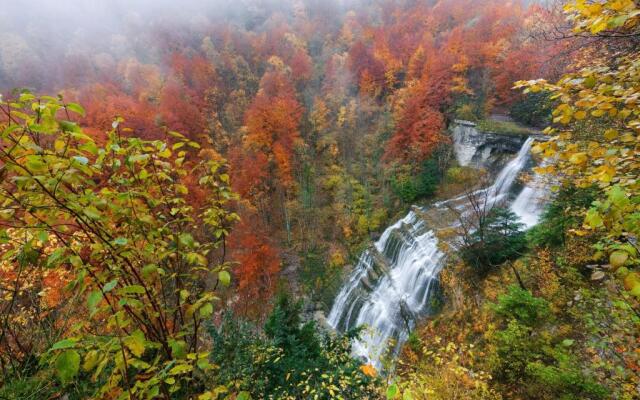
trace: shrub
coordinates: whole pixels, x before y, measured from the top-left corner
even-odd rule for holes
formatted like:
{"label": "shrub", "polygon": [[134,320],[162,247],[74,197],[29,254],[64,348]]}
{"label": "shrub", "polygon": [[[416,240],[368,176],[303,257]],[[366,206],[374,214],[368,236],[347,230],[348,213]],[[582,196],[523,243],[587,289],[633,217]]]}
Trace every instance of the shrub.
{"label": "shrub", "polygon": [[[548,302],[544,299],[533,296],[530,292],[512,285],[506,294],[499,296],[497,304],[492,305],[491,309],[499,319],[504,328],[488,336],[489,345],[496,350],[490,357],[490,365],[495,377],[504,382],[519,388],[531,399],[564,399],[568,400],[589,399],[605,399],[608,393],[604,387],[594,382],[592,377],[581,370],[578,360],[570,353],[569,347],[574,341],[561,340],[545,329],[545,322],[549,321],[550,311]],[[553,341],[560,341],[554,345]]]}
{"label": "shrub", "polygon": [[492,308],[497,315],[510,319],[514,319],[520,323],[529,326],[534,326],[547,316],[549,315],[549,305],[545,299],[533,296],[530,291],[522,289],[518,286],[510,286],[507,293],[503,294],[498,297],[498,303],[494,304]]}
{"label": "shrub", "polygon": [[547,365],[539,361],[534,362],[527,365],[526,373],[536,384],[530,384],[527,389],[534,396],[540,398],[548,398],[564,400],[601,399],[606,399],[609,393],[602,385],[595,383],[591,377],[585,376],[575,363],[575,360],[563,351],[554,351],[555,361],[559,361],[558,366],[552,365]]}
{"label": "shrub", "polygon": [[469,121],[476,121],[480,118],[480,114],[477,106],[467,103],[466,103],[461,105],[456,109],[455,114],[456,118]]}
{"label": "shrub", "polygon": [[596,198],[598,192],[597,188],[577,188],[574,186],[563,186],[554,199],[546,208],[539,223],[528,231],[527,236],[527,241],[531,247],[555,247],[565,244],[566,233],[569,229],[582,223],[582,218],[581,212],[589,207]]}
{"label": "shrub", "polygon": [[477,177],[478,173],[476,169],[469,167],[462,167],[458,166],[456,167],[452,167],[447,170],[446,175],[447,181],[458,184],[463,183],[468,183],[473,181]]}
{"label": "shrub", "polygon": [[411,203],[417,200],[433,196],[441,180],[442,172],[439,168],[435,159],[427,159],[422,164],[419,171],[416,176],[404,175],[396,176],[392,181],[392,187],[397,196],[405,203]]}
{"label": "shrub", "polygon": [[482,276],[486,275],[491,269],[509,260],[513,260],[521,255],[526,246],[525,234],[522,230],[523,226],[513,212],[506,208],[495,207],[487,213],[486,217],[481,218],[479,225],[475,231],[463,237],[463,243],[460,249],[460,256],[466,264],[472,267],[475,272]]}
{"label": "shrub", "polygon": [[351,399],[375,399],[379,384],[378,379],[366,374],[360,363],[352,358],[350,344],[351,334],[341,337],[333,337],[320,335],[312,322],[302,323],[300,315],[300,304],[292,301],[288,295],[280,294],[273,311],[267,319],[262,334],[251,324],[239,321],[229,314],[219,327],[211,327],[210,332],[213,340],[212,361],[219,366],[220,374],[215,377],[219,385],[233,385],[249,393],[256,399],[299,399],[306,398],[329,399],[339,397]]}
{"label": "shrub", "polygon": [[522,96],[520,100],[515,103],[511,108],[510,115],[513,119],[524,124],[532,126],[540,127],[549,125],[551,121],[551,116],[553,108],[553,103],[548,92],[541,91],[536,93],[529,93]]}
{"label": "shrub", "polygon": [[543,344],[538,336],[532,336],[532,328],[521,324],[517,321],[513,319],[507,324],[506,328],[495,333],[495,336],[490,339],[495,348],[495,353],[490,360],[490,364],[494,376],[503,382],[512,384],[521,382],[525,377],[526,368],[528,364],[536,360],[539,356],[538,350]]}
{"label": "shrub", "polygon": [[[218,296],[211,288],[229,284],[228,264],[216,255],[237,216],[227,210],[228,203],[235,198],[229,187],[229,179],[223,162],[203,159],[186,150],[201,146],[174,132],[164,141],[151,141],[126,136],[118,119],[102,144],[83,132],[79,125],[68,120],[73,113],[84,114],[82,107],[62,99],[23,93],[18,100],[0,106],[10,108],[16,117],[0,127],[0,162],[3,178],[0,182],[0,199],[11,229],[0,228],[0,271],[16,270],[12,284],[18,289],[0,300],[4,324],[34,312],[40,315],[39,303],[29,303],[21,297],[34,289],[20,278],[23,271],[62,271],[65,278],[51,285],[66,288],[51,316],[66,309],[65,317],[48,323],[66,327],[60,339],[42,354],[42,364],[54,372],[62,386],[74,385],[79,377],[105,383],[93,395],[137,398],[170,397],[202,393],[205,387],[200,377],[211,368],[199,329],[211,316]],[[15,335],[0,335],[0,347],[3,366],[14,362],[16,355],[26,356],[21,341],[33,334],[21,326],[13,326]],[[202,202],[195,201],[194,194],[202,196]]]}

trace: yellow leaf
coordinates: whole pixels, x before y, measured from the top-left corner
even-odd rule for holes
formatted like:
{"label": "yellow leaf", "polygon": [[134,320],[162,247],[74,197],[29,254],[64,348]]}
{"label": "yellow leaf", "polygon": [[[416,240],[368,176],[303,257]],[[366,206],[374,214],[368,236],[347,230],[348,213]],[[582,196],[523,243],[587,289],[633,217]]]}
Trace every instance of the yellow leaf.
{"label": "yellow leaf", "polygon": [[621,136],[620,140],[626,143],[631,142],[632,142],[636,139],[634,135],[630,133],[625,133],[625,134]]}
{"label": "yellow leaf", "polygon": [[586,163],[588,158],[587,157],[586,153],[582,152],[580,153],[576,153],[571,156],[569,160],[572,164],[574,164],[578,165]]}
{"label": "yellow leaf", "polygon": [[137,357],[140,357],[144,353],[145,345],[145,338],[143,333],[139,329],[130,336],[124,338],[123,342],[128,349]]}
{"label": "yellow leaf", "polygon": [[624,286],[626,290],[630,290],[640,282],[640,275],[636,272],[629,272],[624,279]]}
{"label": "yellow leaf", "polygon": [[618,135],[618,132],[614,129],[609,129],[604,132],[604,136],[606,140],[611,140],[615,139]]}
{"label": "yellow leaf", "polygon": [[585,111],[581,110],[575,113],[574,116],[577,120],[582,120],[586,118],[587,114]]}

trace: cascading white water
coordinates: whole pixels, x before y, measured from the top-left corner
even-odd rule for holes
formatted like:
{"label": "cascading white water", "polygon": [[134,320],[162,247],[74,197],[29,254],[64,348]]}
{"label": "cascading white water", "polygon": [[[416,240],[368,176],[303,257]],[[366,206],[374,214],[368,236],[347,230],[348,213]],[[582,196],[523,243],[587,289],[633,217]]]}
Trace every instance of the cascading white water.
{"label": "cascading white water", "polygon": [[[420,210],[416,210],[386,229],[378,241],[362,254],[353,273],[336,298],[328,318],[329,324],[336,330],[345,331],[360,326],[367,327],[360,339],[353,343],[354,354],[365,359],[377,369],[381,369],[381,357],[386,354],[396,355],[402,345],[407,339],[417,320],[429,313],[433,290],[439,273],[445,261],[445,255],[439,248],[435,230],[454,226],[450,221],[442,226],[429,226],[418,214]],[[526,166],[530,158],[529,154],[533,140],[529,138],[524,144],[517,155],[500,172],[491,186],[482,190],[490,207],[506,199],[518,175]],[[514,211],[522,216],[526,215],[529,222],[537,219],[536,211],[524,206],[536,191],[526,186],[518,198],[520,204]],[[466,203],[459,204],[465,196],[432,205],[435,209],[444,209],[454,204],[456,208],[465,208]]]}
{"label": "cascading white water", "polygon": [[520,221],[528,228],[537,224],[542,213],[545,205],[548,199],[549,189],[549,183],[544,175],[535,174],[532,180],[526,184],[526,185],[511,205],[511,210],[520,217]]}

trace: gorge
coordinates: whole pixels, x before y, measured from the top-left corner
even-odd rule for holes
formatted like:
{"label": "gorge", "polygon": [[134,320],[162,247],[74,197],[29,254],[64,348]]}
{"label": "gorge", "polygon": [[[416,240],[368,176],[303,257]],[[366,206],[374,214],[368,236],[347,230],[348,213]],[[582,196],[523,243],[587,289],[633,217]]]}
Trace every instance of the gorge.
{"label": "gorge", "polygon": [[[329,325],[339,331],[346,331],[361,326],[366,327],[361,338],[355,341],[353,350],[355,355],[364,359],[378,369],[383,369],[385,356],[395,357],[419,321],[434,311],[433,302],[437,295],[439,271],[446,265],[447,255],[441,249],[439,231],[454,228],[461,222],[455,217],[445,216],[455,209],[459,217],[469,212],[469,194],[423,207],[414,206],[406,216],[386,229],[378,241],[363,252],[354,270],[336,298],[328,318]],[[510,149],[519,146],[517,153],[497,174],[492,184],[475,192],[489,208],[499,205],[508,205],[527,227],[534,226],[541,212],[548,189],[538,175],[518,191],[517,179],[521,172],[529,170],[533,163],[530,153],[534,139],[484,133],[477,130],[474,124],[464,121],[457,121],[451,129],[453,138],[456,157],[461,165],[473,163],[478,168],[493,165]],[[455,239],[447,238],[454,246]]]}

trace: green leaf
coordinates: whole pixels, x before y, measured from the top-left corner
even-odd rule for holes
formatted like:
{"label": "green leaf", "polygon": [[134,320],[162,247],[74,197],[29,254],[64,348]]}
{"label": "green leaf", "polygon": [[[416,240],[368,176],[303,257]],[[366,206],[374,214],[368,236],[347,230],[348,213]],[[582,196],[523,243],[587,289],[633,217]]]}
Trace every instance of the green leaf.
{"label": "green leaf", "polygon": [[180,235],[179,238],[180,243],[187,247],[191,248],[194,246],[195,242],[191,234],[185,233],[184,233]]}
{"label": "green leaf", "polygon": [[158,266],[154,264],[147,264],[149,265],[145,265],[142,270],[142,276],[146,279],[147,279],[151,276],[158,271]]}
{"label": "green leaf", "polygon": [[45,243],[48,241],[49,235],[47,231],[42,231],[37,234],[38,240],[39,240],[43,243]]}
{"label": "green leaf", "polygon": [[66,250],[62,248],[58,248],[51,253],[47,259],[47,267],[51,268],[56,266],[60,263],[64,256],[65,251]]}
{"label": "green leaf", "polygon": [[99,291],[93,291],[88,295],[87,300],[87,305],[89,310],[92,316],[95,313],[97,305],[99,304],[102,299],[102,293]]}
{"label": "green leaf", "polygon": [[414,398],[411,391],[407,390],[403,393],[403,400],[413,400]]}
{"label": "green leaf", "polygon": [[66,106],[68,110],[80,115],[83,117],[87,116],[86,115],[86,112],[84,108],[80,105],[76,103],[67,103]]}
{"label": "green leaf", "polygon": [[100,219],[102,215],[97,208],[96,208],[92,206],[89,206],[84,208],[84,214],[90,218],[95,220]]}
{"label": "green leaf", "polygon": [[46,169],[46,164],[42,159],[41,157],[33,155],[31,155],[26,157],[26,162],[25,164],[28,169],[33,172],[40,172]]}
{"label": "green leaf", "polygon": [[169,340],[169,345],[171,349],[172,353],[172,357],[177,359],[181,359],[186,357],[186,342],[181,340],[175,340],[171,339],[173,340]]}
{"label": "green leaf", "polygon": [[109,292],[115,288],[118,282],[118,279],[115,279],[109,282],[104,285],[103,290],[104,293],[108,293]]}
{"label": "green leaf", "polygon": [[115,239],[114,238],[113,242],[115,245],[124,246],[128,243],[128,241],[127,239],[122,237],[119,237]]}
{"label": "green leaf", "polygon": [[131,163],[136,163],[140,162],[145,161],[149,158],[149,154],[137,154],[129,157],[128,160]]}
{"label": "green leaf", "polygon": [[592,228],[597,228],[603,226],[603,220],[599,213],[596,209],[592,208],[587,213],[585,219],[585,223],[588,225]]}
{"label": "green leaf", "polygon": [[228,271],[220,271],[218,274],[218,278],[223,285],[228,286],[229,286],[231,281],[231,277]]}
{"label": "green leaf", "polygon": [[592,88],[596,85],[597,81],[596,80],[593,76],[588,76],[590,77],[585,78],[583,84],[584,86],[588,88]]}
{"label": "green leaf", "polygon": [[179,364],[169,370],[169,375],[178,375],[193,371],[193,366],[188,364]]}
{"label": "green leaf", "polygon": [[93,369],[97,365],[98,359],[98,352],[94,350],[91,350],[93,351],[89,351],[85,356],[85,359],[83,365],[83,369],[88,372],[89,371]]}
{"label": "green leaf", "polygon": [[618,186],[613,186],[608,194],[609,199],[614,206],[621,208],[623,208],[630,204],[630,201],[625,191]]}
{"label": "green leaf", "polygon": [[388,387],[386,392],[386,396],[388,400],[394,399],[398,396],[399,392],[399,390],[396,384],[394,383]]}
{"label": "green leaf", "polygon": [[74,339],[64,339],[54,344],[50,349],[50,351],[57,350],[65,349],[74,347],[77,341]]}
{"label": "green leaf", "polygon": [[206,318],[212,315],[213,311],[213,306],[211,303],[207,303],[199,309],[199,313],[201,317]]}
{"label": "green leaf", "polygon": [[0,135],[2,137],[6,137],[8,136],[15,131],[23,127],[21,125],[13,124],[15,125],[10,125],[5,129],[4,129]]}
{"label": "green leaf", "polygon": [[128,285],[118,290],[119,295],[120,294],[144,294],[145,290],[143,286],[139,285]]}
{"label": "green leaf", "polygon": [[250,396],[249,392],[243,391],[241,392],[239,392],[236,398],[236,400],[250,400],[251,398],[251,394]]}
{"label": "green leaf", "polygon": [[620,267],[624,265],[628,259],[628,253],[624,251],[614,251],[614,252],[610,254],[609,261],[611,265],[615,268]]}
{"label": "green leaf", "polygon": [[77,375],[79,369],[80,363],[80,356],[77,351],[73,350],[67,350],[59,355],[56,359],[55,364],[55,370],[58,377],[62,383],[67,383]]}
{"label": "green leaf", "polygon": [[81,131],[78,125],[75,123],[68,121],[59,121],[60,128],[64,131],[67,132],[71,132],[80,133]]}
{"label": "green leaf", "polygon": [[205,371],[209,370],[213,367],[209,361],[205,358],[202,358],[197,360],[196,364],[198,368]]}

